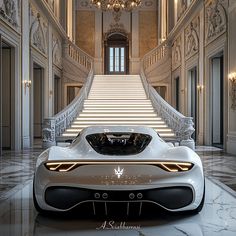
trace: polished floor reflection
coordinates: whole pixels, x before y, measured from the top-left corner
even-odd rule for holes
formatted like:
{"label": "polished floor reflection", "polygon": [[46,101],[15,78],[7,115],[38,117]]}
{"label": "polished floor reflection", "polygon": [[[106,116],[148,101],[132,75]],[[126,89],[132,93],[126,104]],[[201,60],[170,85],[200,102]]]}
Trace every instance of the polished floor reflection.
{"label": "polished floor reflection", "polygon": [[179,236],[184,235],[199,236],[203,235],[208,236],[232,236],[236,235],[236,199],[234,194],[229,193],[207,178],[206,183],[206,200],[203,210],[198,215],[169,214],[161,212],[157,212],[155,217],[147,219],[142,217],[135,220],[115,220],[111,217],[102,220],[97,218],[91,219],[82,219],[75,216],[66,218],[62,217],[38,215],[33,206],[32,195],[32,182],[26,185],[23,189],[12,195],[12,197],[0,204],[0,235],[9,236],[40,235],[57,235],[91,236],[95,235],[102,236],[110,235],[135,236],[163,236],[161,235]]}
{"label": "polished floor reflection", "polygon": [[0,159],[0,236],[43,235],[105,235],[137,235],[141,236],[186,235],[197,236],[206,235],[212,236],[217,235],[221,236],[236,235],[236,156],[226,154],[217,148],[205,147],[197,147],[196,151],[201,157],[203,163],[205,175],[207,176],[206,187],[206,203],[201,213],[193,216],[189,215],[172,215],[161,212],[157,212],[156,217],[148,219],[144,217],[137,220],[127,220],[123,219],[112,222],[114,218],[110,217],[105,220],[97,219],[85,219],[76,217],[64,218],[53,217],[38,215],[34,208],[32,200],[32,180],[36,159],[42,149],[38,148],[26,150],[19,152],[5,151],[3,155]]}

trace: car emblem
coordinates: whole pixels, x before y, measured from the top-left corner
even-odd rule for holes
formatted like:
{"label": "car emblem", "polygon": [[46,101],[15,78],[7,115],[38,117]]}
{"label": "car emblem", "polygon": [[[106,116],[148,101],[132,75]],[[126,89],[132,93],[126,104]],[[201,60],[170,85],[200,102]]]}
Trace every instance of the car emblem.
{"label": "car emblem", "polygon": [[118,180],[123,174],[124,168],[122,169],[121,170],[119,165],[117,169],[114,169],[115,173],[116,176],[117,174]]}

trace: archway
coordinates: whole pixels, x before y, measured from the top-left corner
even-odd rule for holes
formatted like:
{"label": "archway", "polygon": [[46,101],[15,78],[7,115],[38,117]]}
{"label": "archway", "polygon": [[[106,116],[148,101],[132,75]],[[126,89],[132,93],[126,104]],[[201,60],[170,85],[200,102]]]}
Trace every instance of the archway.
{"label": "archway", "polygon": [[105,48],[104,58],[104,62],[105,68],[104,67],[105,74],[129,74],[129,41],[127,36],[123,34],[119,33],[113,33],[108,36],[104,42]]}

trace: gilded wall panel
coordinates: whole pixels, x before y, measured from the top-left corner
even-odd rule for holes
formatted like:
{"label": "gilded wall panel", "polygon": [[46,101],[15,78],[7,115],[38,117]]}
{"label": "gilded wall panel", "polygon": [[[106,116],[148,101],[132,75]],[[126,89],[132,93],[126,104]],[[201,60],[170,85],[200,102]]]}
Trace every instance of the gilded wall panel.
{"label": "gilded wall panel", "polygon": [[140,54],[139,56],[140,58],[144,56],[149,51],[157,46],[158,39],[157,38],[157,15],[156,11],[140,11],[139,14],[139,50]]}
{"label": "gilded wall panel", "polygon": [[90,55],[93,56],[95,55],[95,12],[93,11],[77,11],[76,16],[76,43],[79,47]]}

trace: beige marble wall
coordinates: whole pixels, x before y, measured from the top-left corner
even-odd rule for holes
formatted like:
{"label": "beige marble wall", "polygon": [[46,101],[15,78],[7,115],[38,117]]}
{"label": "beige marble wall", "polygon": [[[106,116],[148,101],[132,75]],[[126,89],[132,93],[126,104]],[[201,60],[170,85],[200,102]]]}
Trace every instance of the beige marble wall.
{"label": "beige marble wall", "polygon": [[93,11],[77,11],[76,14],[76,44],[83,50],[90,55],[94,57],[95,55],[95,12]]}
{"label": "beige marble wall", "polygon": [[158,40],[157,35],[157,27],[158,29],[157,22],[157,12],[155,11],[140,11],[139,14],[139,57],[141,58],[148,52],[152,49],[156,47],[157,45]]}

